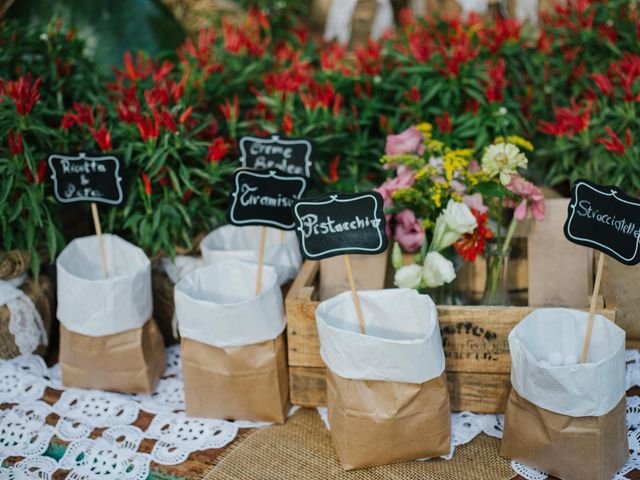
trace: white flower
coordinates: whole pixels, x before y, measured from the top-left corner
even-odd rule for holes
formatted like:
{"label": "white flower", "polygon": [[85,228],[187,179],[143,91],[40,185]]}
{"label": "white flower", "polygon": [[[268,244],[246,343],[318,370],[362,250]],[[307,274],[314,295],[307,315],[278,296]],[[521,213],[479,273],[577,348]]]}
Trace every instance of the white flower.
{"label": "white flower", "polygon": [[470,209],[465,203],[449,200],[447,206],[437,218],[434,232],[434,236],[431,250],[438,251],[448,247],[461,238],[464,234],[472,232],[477,226],[477,221]]}
{"label": "white flower", "polygon": [[429,252],[425,258],[422,270],[422,281],[424,286],[433,288],[441,286],[447,283],[451,283],[456,277],[456,275],[453,263],[437,252]]}
{"label": "white flower", "polygon": [[401,266],[396,272],[394,278],[394,283],[397,287],[415,289],[419,288],[422,282],[422,267],[416,264],[410,264],[412,265]]}
{"label": "white flower", "polygon": [[504,185],[510,184],[511,176],[517,173],[517,168],[526,168],[528,164],[528,160],[524,153],[521,152],[517,146],[511,143],[497,143],[499,144],[490,145],[486,150],[481,162],[483,171],[492,176],[499,175],[501,183]]}

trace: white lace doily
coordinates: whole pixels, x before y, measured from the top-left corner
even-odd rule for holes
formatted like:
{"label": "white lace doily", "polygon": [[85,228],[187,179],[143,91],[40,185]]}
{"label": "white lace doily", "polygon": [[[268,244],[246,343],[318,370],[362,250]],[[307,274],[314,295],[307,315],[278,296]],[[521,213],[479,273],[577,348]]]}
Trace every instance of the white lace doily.
{"label": "white lace doily", "polygon": [[[56,469],[70,470],[68,478],[74,480],[104,479],[141,480],[148,477],[151,461],[164,465],[176,465],[186,460],[190,453],[200,450],[223,447],[235,439],[239,428],[253,428],[269,425],[262,423],[189,418],[184,415],[184,399],[178,346],[172,346],[166,352],[167,368],[155,392],[150,395],[124,395],[93,390],[63,389],[58,365],[48,369],[42,358],[35,355],[23,355],[9,361],[0,360],[0,404],[12,404],[11,408],[0,410],[0,480],[51,480]],[[503,416],[462,412],[452,414],[452,448],[450,458],[455,447],[467,443],[481,433],[502,438]],[[640,467],[640,397],[627,397],[627,419],[630,459],[614,480],[627,480],[626,474]],[[627,350],[627,387],[640,386],[640,351]],[[54,435],[70,443],[60,461],[44,456]],[[513,470],[527,480],[546,480],[546,474],[512,461]],[[156,414],[145,431],[131,424],[137,420],[141,410]],[[51,405],[41,400],[47,387],[63,391],[58,401]],[[143,439],[155,441],[151,453],[140,453],[138,449]],[[8,456],[25,458],[13,466],[2,468],[2,463]],[[325,408],[318,408],[321,418],[329,428]],[[106,428],[97,438],[89,438],[95,428]],[[57,414],[60,418],[55,424],[51,424],[52,414]],[[297,411],[295,406],[288,415]]]}
{"label": "white lace doily", "polygon": [[[102,479],[141,480],[148,477],[151,461],[165,465],[182,464],[193,451],[221,448],[235,439],[239,428],[254,428],[270,424],[251,422],[233,422],[215,419],[188,418],[184,413],[184,395],[179,346],[175,345],[166,350],[166,369],[154,392],[149,395],[130,395],[62,387],[60,365],[48,369],[42,358],[35,355],[22,355],[10,361],[0,360],[0,404],[12,404],[11,408],[0,410],[0,480],[29,479],[48,480],[57,469],[67,469],[71,471],[67,478],[75,480]],[[70,443],[59,462],[44,456],[54,435]],[[134,425],[143,410],[156,416],[144,431]],[[58,399],[52,406],[42,400],[47,387],[63,391]],[[25,457],[22,461],[9,468],[1,468],[2,460],[10,456]],[[138,449],[143,439],[155,440],[151,453],[140,453]],[[47,425],[47,419],[53,413],[60,418],[52,425]],[[107,428],[96,438],[89,438],[96,428]]]}

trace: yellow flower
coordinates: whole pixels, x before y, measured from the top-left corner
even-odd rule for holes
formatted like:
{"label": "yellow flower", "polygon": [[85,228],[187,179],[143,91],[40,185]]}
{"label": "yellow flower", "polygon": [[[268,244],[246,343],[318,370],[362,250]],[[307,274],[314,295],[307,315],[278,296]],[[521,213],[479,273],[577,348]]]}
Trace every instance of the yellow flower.
{"label": "yellow flower", "polygon": [[517,168],[526,168],[528,164],[527,157],[514,144],[508,143],[499,143],[487,147],[481,162],[483,171],[491,177],[499,176],[500,180],[503,185],[507,185],[510,181],[512,175],[517,173]]}
{"label": "yellow flower", "polygon": [[434,154],[439,154],[443,151],[444,143],[440,141],[433,139],[430,140],[424,142],[424,143],[428,152]]}
{"label": "yellow flower", "polygon": [[531,142],[519,136],[515,135],[512,135],[505,138],[501,136],[496,138],[494,141],[494,144],[503,143],[511,143],[523,148],[529,151],[533,151],[534,147]]}
{"label": "yellow flower", "polygon": [[423,136],[426,139],[430,139],[432,135],[431,134],[433,128],[432,124],[426,122],[422,122],[415,127]]}

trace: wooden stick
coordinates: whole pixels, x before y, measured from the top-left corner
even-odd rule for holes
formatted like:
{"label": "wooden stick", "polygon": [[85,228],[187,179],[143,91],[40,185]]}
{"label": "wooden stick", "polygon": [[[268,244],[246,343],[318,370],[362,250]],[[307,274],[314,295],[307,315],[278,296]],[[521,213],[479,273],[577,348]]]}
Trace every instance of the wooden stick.
{"label": "wooden stick", "polygon": [[260,294],[261,290],[261,286],[263,273],[263,264],[265,247],[267,230],[266,226],[261,226],[261,237],[259,250],[258,265],[257,279],[256,290],[256,296]]}
{"label": "wooden stick", "polygon": [[109,278],[109,275],[106,254],[104,246],[101,227],[96,203],[92,201],[91,206],[91,210],[95,229],[98,241],[102,262],[105,278]]}
{"label": "wooden stick", "polygon": [[349,281],[358,321],[360,329],[362,334],[366,334],[365,329],[362,311],[354,279],[351,265],[349,255],[344,255],[343,257],[348,276]]}
{"label": "wooden stick", "polygon": [[285,230],[280,230],[280,243],[284,243],[285,241]]}
{"label": "wooden stick", "polygon": [[591,302],[586,333],[581,356],[581,363],[586,363],[593,327],[593,320],[600,288],[604,263],[604,253],[600,252],[597,270]]}

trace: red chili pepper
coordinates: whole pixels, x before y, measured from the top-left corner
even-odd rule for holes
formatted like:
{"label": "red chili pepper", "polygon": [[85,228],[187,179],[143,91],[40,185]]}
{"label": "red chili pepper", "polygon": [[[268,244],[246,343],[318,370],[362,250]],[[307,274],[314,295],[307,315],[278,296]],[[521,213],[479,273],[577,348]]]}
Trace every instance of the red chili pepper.
{"label": "red chili pepper", "polygon": [[151,182],[149,177],[146,173],[142,172],[140,175],[144,186],[144,191],[147,196],[150,196],[152,191]]}

